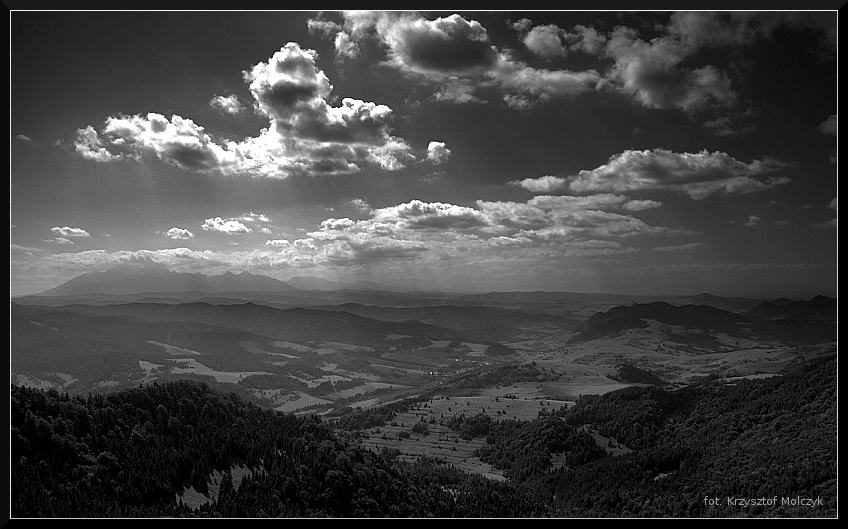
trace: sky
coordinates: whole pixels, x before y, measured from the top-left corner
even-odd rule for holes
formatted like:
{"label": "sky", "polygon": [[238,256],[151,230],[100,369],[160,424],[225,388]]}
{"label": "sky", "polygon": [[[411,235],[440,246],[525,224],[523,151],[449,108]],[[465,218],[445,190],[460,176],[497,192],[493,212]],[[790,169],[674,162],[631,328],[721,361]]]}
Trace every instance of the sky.
{"label": "sky", "polygon": [[211,274],[246,271],[285,280],[294,276],[313,276],[340,281],[366,280],[409,289],[476,291],[542,291],[809,298],[818,294],[837,296],[837,11],[715,12],[518,11],[422,12],[198,11],[194,12],[10,11],[10,295],[40,293],[84,273],[130,263],[163,266],[175,271]]}

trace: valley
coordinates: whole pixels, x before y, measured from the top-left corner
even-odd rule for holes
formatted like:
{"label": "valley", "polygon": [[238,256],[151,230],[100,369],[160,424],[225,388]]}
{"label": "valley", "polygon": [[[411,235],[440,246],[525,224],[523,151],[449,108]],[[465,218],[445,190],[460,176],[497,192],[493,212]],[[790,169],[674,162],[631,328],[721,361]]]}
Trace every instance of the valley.
{"label": "valley", "polygon": [[[415,464],[420,458],[499,482],[513,482],[516,471],[493,459],[495,425],[532,425],[567,414],[585,399],[620,393],[628,388],[674,392],[713,380],[729,388],[743,381],[782,377],[786,371],[836,354],[835,298],[772,304],[766,301],[696,297],[713,305],[683,303],[684,299],[626,298],[604,295],[557,293],[495,293],[485,296],[445,295],[441,305],[425,301],[416,307],[416,293],[334,292],[337,304],[328,304],[328,291],[295,291],[301,299],[315,298],[299,307],[264,303],[261,293],[205,301],[181,299],[182,292],[105,299],[86,293],[74,295],[61,288],[62,298],[32,297],[11,300],[11,384],[82,396],[94,393],[111,393],[189,380],[278,413],[317,418],[341,438],[367,451],[390,451],[400,461]],[[591,422],[580,427],[597,451],[615,458],[640,448]],[[548,472],[571,468],[574,455],[550,451]],[[176,498],[196,506],[209,504],[214,498],[189,487]],[[379,299],[391,299],[392,305],[369,305]]]}

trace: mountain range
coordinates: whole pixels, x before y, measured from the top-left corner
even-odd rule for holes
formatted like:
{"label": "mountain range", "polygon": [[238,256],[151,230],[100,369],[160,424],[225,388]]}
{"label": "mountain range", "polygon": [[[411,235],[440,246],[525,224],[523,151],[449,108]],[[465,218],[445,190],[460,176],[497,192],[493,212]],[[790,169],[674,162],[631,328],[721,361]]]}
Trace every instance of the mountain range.
{"label": "mountain range", "polygon": [[147,266],[120,265],[103,272],[98,271],[87,273],[70,280],[59,286],[41,293],[42,296],[57,296],[95,294],[106,294],[121,295],[151,292],[207,292],[211,293],[249,291],[283,292],[297,289],[284,282],[262,275],[255,275],[248,272],[233,273],[229,271],[219,275],[206,275],[198,273],[183,273],[170,271],[164,268]]}

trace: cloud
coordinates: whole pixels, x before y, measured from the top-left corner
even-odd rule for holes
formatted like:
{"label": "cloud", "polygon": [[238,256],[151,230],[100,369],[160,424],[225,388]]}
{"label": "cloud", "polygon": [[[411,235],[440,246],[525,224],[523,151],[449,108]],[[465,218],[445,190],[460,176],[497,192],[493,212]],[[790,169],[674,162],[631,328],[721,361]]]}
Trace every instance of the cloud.
{"label": "cloud", "polygon": [[249,212],[242,215],[233,219],[247,222],[255,222],[270,223],[271,219],[265,215],[260,213]]}
{"label": "cloud", "polygon": [[431,141],[428,146],[428,152],[427,159],[435,165],[447,162],[450,158],[451,154],[451,150],[445,147],[445,143],[441,142]]}
{"label": "cloud", "polygon": [[837,135],[838,130],[837,119],[837,114],[834,114],[829,117],[816,128],[821,134],[826,135]]}
{"label": "cloud", "polygon": [[568,181],[567,178],[547,175],[536,178],[528,178],[521,180],[517,180],[509,182],[510,185],[521,187],[535,193],[548,193],[567,188]]}
{"label": "cloud", "polygon": [[693,242],[680,245],[667,246],[657,247],[651,248],[655,251],[665,252],[674,251],[683,251],[692,249],[700,247],[706,243],[700,242]]}
{"label": "cloud", "polygon": [[631,200],[623,204],[622,208],[628,211],[639,211],[656,208],[662,206],[662,202],[651,200],[646,199],[644,200]]}
{"label": "cloud", "polygon": [[748,219],[748,221],[745,225],[746,227],[750,227],[757,226],[759,223],[761,219],[759,216],[755,215],[750,215]]}
{"label": "cloud", "polygon": [[690,43],[670,36],[658,37],[649,42],[637,38],[635,30],[618,26],[612,33],[606,47],[606,55],[614,59],[614,64],[606,76],[617,90],[630,95],[644,106],[656,109],[677,109],[689,114],[695,114],[709,108],[732,107],[737,104],[737,96],[726,73],[711,65],[694,68],[683,67],[682,63],[697,50]]}
{"label": "cloud", "polygon": [[497,62],[497,54],[489,40],[487,31],[479,22],[467,20],[456,14],[430,21],[414,13],[389,14],[377,24],[377,31],[382,41],[389,48],[389,62],[400,69],[426,75],[442,76],[482,72],[492,67]]}
{"label": "cloud", "polygon": [[292,244],[288,240],[284,239],[277,239],[275,240],[267,240],[265,243],[266,246],[278,247],[279,248],[288,247],[292,247]]}
{"label": "cloud", "polygon": [[74,228],[65,226],[63,227],[54,227],[50,230],[56,237],[69,238],[91,238],[90,234],[84,229],[80,228]]}
{"label": "cloud", "polygon": [[566,32],[555,25],[551,24],[549,25],[542,25],[534,27],[524,35],[522,41],[529,50],[538,56],[549,59],[554,58],[564,58],[568,53],[567,45],[562,38]]}
{"label": "cloud", "polygon": [[92,126],[87,126],[86,128],[78,130],[73,144],[76,152],[81,156],[86,159],[99,162],[109,162],[123,159],[123,155],[119,154],[113,155],[110,151],[106,149],[96,130]]}
{"label": "cloud", "polygon": [[[120,115],[108,117],[99,131],[90,126],[77,131],[73,147],[80,156],[94,161],[103,162],[130,159],[141,162],[145,155],[152,154],[165,163],[190,171],[228,175],[245,174],[258,177],[285,178],[293,175],[348,174],[359,172],[363,164],[374,164],[386,170],[397,170],[416,160],[416,155],[406,141],[391,134],[393,111],[387,106],[351,98],[342,98],[340,106],[333,106],[332,86],[324,72],[316,66],[317,53],[288,42],[266,62],[260,62],[242,73],[254,100],[254,109],[269,120],[269,125],[256,136],[237,141],[216,139],[190,119],[175,115],[169,118],[157,113],[130,116]],[[235,111],[237,99],[218,96],[209,104],[226,111]]]}
{"label": "cloud", "polygon": [[226,97],[218,95],[213,97],[209,104],[221,112],[230,115],[237,115],[243,112],[245,108],[238,99],[236,95],[232,94]]}
{"label": "cloud", "polygon": [[569,190],[576,192],[620,192],[650,189],[664,189],[685,193],[697,201],[717,192],[730,193],[747,193],[760,191],[790,182],[787,177],[761,179],[762,175],[775,172],[787,166],[787,164],[770,158],[755,160],[747,164],[739,161],[723,152],[676,153],[663,149],[641,151],[629,150],[611,157],[607,163],[592,170],[583,170],[569,178]]}
{"label": "cloud", "polygon": [[488,75],[501,87],[508,92],[504,99],[512,108],[527,108],[549,101],[554,97],[573,96],[594,88],[598,85],[601,78],[600,74],[594,70],[580,71],[538,69],[528,66],[522,62],[512,59],[508,53],[501,53],[496,67]]}
{"label": "cloud", "polygon": [[532,251],[553,255],[595,255],[613,252],[622,253],[636,251],[620,242],[639,236],[653,236],[691,234],[689,230],[652,226],[632,216],[610,211],[620,209],[631,201],[624,195],[600,194],[585,196],[538,196],[525,203],[477,201],[475,207],[439,202],[425,202],[418,200],[373,210],[369,218],[357,221],[347,218],[330,218],[322,222],[318,230],[308,233],[318,248],[316,259],[332,259],[334,263],[353,262],[354,254],[360,260],[382,258],[390,259],[427,259],[439,254],[438,259],[459,260],[466,262],[470,259],[527,259]]}
{"label": "cloud", "polygon": [[[416,12],[343,12],[344,24],[331,26],[323,22],[309,22],[312,27],[328,36],[336,30],[337,56],[340,52],[338,34],[347,34],[347,44],[356,44],[367,38],[372,38],[386,49],[387,59],[384,64],[398,70],[404,74],[434,86],[433,100],[457,103],[479,103],[485,100],[477,93],[483,89],[494,87],[500,90],[502,99],[511,107],[521,109],[534,107],[556,97],[571,96],[594,88],[601,78],[597,71],[574,72],[566,70],[550,70],[533,68],[514,58],[509,50],[496,48],[491,42],[487,30],[478,22],[455,14],[430,20]],[[593,31],[585,28],[587,32],[574,36],[575,44]]]}
{"label": "cloud", "polygon": [[600,33],[594,28],[581,25],[574,26],[573,31],[568,31],[552,24],[532,27],[532,21],[524,18],[510,26],[518,32],[526,48],[536,55],[546,59],[563,58],[567,56],[570,51],[580,51],[595,55],[602,50],[606,41],[606,36]]}
{"label": "cloud", "polygon": [[[346,218],[327,218],[301,239],[269,238],[258,249],[198,250],[183,248],[109,252],[98,250],[73,253],[41,253],[39,259],[22,251],[12,251],[13,265],[23,267],[31,264],[68,277],[94,269],[102,270],[119,263],[157,263],[175,270],[220,273],[226,270],[251,270],[270,275],[290,275],[293,269],[308,269],[312,272],[367,269],[400,282],[414,269],[413,277],[454,274],[472,279],[483,274],[487,277],[506,277],[515,270],[558,269],[566,258],[607,256],[641,251],[634,245],[644,238],[692,234],[689,230],[651,225],[627,213],[624,208],[633,200],[624,195],[599,194],[582,196],[537,196],[526,202],[486,202],[481,200],[472,205],[414,200],[381,208],[360,207],[361,220]],[[227,233],[247,233],[249,222],[217,217],[207,219],[202,229]],[[262,214],[252,213],[252,219]]]}
{"label": "cloud", "polygon": [[165,236],[174,240],[184,240],[193,238],[194,234],[190,231],[186,229],[175,227],[173,227],[165,232]]}
{"label": "cloud", "polygon": [[27,142],[31,142],[33,140],[27,136],[22,134],[18,134],[16,137],[16,139]]}
{"label": "cloud", "polygon": [[170,119],[160,114],[150,113],[145,116],[116,116],[107,118],[100,134],[91,127],[78,131],[75,148],[83,157],[97,161],[110,161],[130,158],[140,161],[144,152],[151,152],[165,163],[184,169],[203,172],[217,170],[226,172],[238,164],[237,154],[217,144],[203,129],[191,120],[175,115]]}
{"label": "cloud", "polygon": [[[817,224],[816,227],[820,229],[834,228],[838,228],[838,218],[833,218],[833,219]],[[834,210],[836,212],[838,209],[838,197],[834,197],[830,202],[827,207]]]}
{"label": "cloud", "polygon": [[358,198],[354,198],[349,201],[349,204],[358,211],[362,213],[370,214],[373,210],[369,204],[365,200]]}
{"label": "cloud", "polygon": [[251,233],[252,230],[236,219],[227,219],[225,220],[220,217],[216,217],[214,218],[206,219],[201,226],[204,231],[213,231],[231,234],[244,234]]}

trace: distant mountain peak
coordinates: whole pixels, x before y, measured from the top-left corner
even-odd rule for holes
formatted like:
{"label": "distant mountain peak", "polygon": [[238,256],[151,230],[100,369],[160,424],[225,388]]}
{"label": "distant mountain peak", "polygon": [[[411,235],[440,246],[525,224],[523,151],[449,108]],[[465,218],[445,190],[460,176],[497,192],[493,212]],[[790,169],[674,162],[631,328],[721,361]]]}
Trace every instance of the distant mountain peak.
{"label": "distant mountain peak", "polygon": [[115,295],[147,293],[180,292],[207,292],[211,293],[230,292],[279,292],[295,290],[297,288],[271,277],[243,272],[236,274],[231,271],[227,271],[219,275],[206,275],[199,273],[186,273],[173,271],[161,266],[143,266],[122,264],[102,272],[96,271],[81,275],[59,286],[41,293],[45,296],[92,294],[111,294]]}

